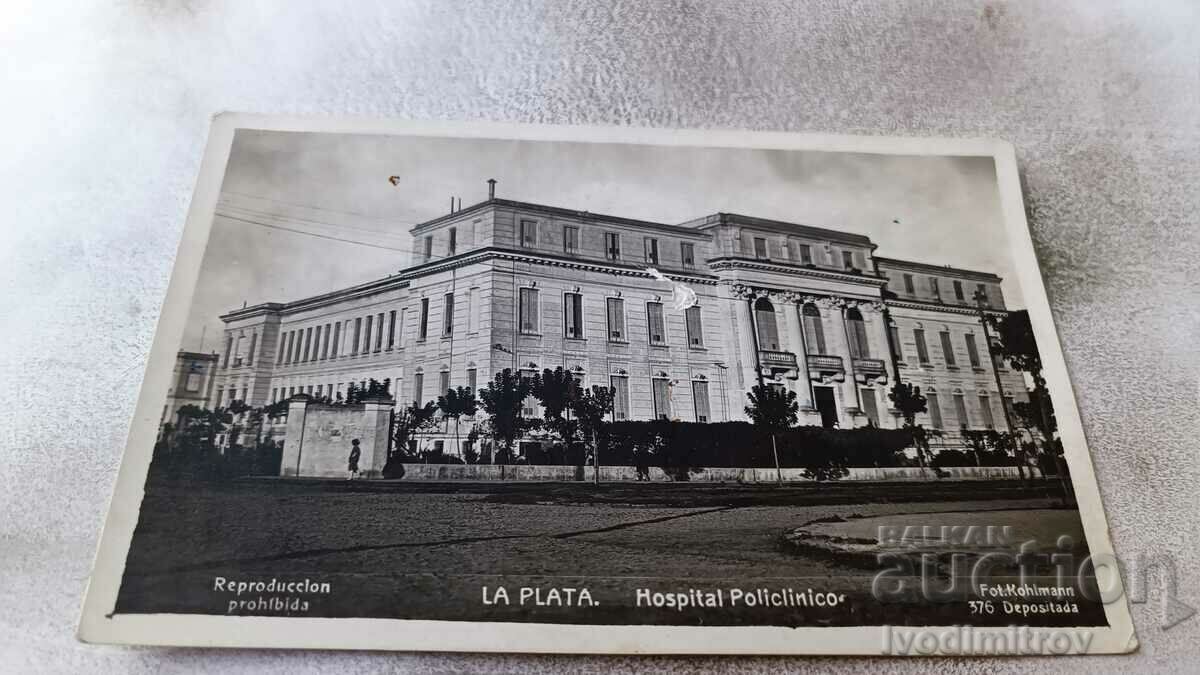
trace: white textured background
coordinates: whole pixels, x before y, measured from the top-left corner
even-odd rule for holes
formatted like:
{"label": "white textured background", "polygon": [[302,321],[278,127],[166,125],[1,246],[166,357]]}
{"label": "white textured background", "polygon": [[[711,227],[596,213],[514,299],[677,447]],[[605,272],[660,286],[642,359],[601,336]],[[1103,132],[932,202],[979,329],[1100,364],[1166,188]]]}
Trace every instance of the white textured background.
{"label": "white textured background", "polygon": [[767,659],[613,659],[131,649],[85,646],[73,640],[77,612],[199,164],[209,117],[219,111],[894,134],[1003,137],[1017,144],[1037,247],[1091,443],[1118,554],[1173,553],[1179,561],[1181,599],[1198,607],[1200,508],[1197,429],[1200,366],[1197,208],[1200,204],[1200,9],[1195,2],[861,2],[501,2],[223,3],[204,0],[66,3],[10,1],[0,5],[0,390],[0,441],[0,671],[378,671],[740,670],[766,672],[799,669],[987,672],[1032,667],[1044,672],[1134,670],[1193,672],[1200,655],[1200,617],[1163,632],[1159,591],[1133,610],[1143,647],[1137,656],[1109,659],[896,661]]}

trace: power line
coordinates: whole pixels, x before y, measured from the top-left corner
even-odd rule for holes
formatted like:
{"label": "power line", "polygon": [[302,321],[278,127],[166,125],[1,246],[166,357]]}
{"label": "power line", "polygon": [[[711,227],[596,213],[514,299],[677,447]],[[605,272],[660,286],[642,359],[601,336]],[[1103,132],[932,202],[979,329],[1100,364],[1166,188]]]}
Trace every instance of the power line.
{"label": "power line", "polygon": [[[416,255],[416,253],[410,249],[397,248],[374,243],[342,238],[324,234],[316,233],[290,228],[280,225],[252,220],[236,216],[225,212],[217,211],[215,215],[245,223],[323,239],[353,244]],[[427,260],[438,259],[448,259],[458,256],[445,256],[433,254],[426,255],[422,254]]]}
{"label": "power line", "polygon": [[[337,229],[345,229],[392,237],[403,237],[403,234],[394,234],[384,231],[374,229],[334,223],[296,216],[281,215],[276,213],[229,204],[224,204],[221,208],[238,210],[262,217],[291,221],[297,221],[317,225],[321,225]],[[413,227],[416,223],[398,222],[397,225]]]}
{"label": "power line", "polygon": [[251,220],[226,213],[217,212],[217,215],[244,223],[260,226],[323,239],[371,247],[380,249],[412,254],[411,250],[387,246],[373,243],[354,240],[328,235],[318,233],[308,232],[279,225]]}
{"label": "power line", "polygon": [[355,212],[347,211],[342,211],[309,205],[257,195],[237,191],[224,188],[223,193],[233,194],[254,199],[263,200],[296,207],[331,213],[355,216],[374,220],[378,218]]}

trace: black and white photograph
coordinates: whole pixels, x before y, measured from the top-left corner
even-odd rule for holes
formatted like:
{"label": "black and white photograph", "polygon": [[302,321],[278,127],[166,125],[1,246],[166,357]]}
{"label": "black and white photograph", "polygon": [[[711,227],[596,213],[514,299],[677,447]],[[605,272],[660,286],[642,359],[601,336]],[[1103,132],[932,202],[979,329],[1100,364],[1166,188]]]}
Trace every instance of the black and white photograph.
{"label": "black and white photograph", "polygon": [[[1010,148],[1001,143],[868,140],[777,135],[630,134],[571,128],[439,126],[332,130],[218,117],[141,400],[114,509],[125,508],[124,543],[112,543],[103,593],[93,589],[85,610],[84,639],[139,641],[120,621],[205,616],[206,637],[142,637],[167,644],[245,644],[246,618],[329,620],[328,637],[355,619],[397,620],[390,636],[316,646],[543,651],[933,653],[922,627],[958,627],[967,650],[1044,654],[1124,651],[1134,642],[1119,582],[1103,575],[1096,556],[1112,554],[1089,460],[1024,222]],[[404,637],[407,623],[423,621],[422,639]],[[768,630],[761,641],[723,626]],[[265,644],[292,644],[284,633]]]}

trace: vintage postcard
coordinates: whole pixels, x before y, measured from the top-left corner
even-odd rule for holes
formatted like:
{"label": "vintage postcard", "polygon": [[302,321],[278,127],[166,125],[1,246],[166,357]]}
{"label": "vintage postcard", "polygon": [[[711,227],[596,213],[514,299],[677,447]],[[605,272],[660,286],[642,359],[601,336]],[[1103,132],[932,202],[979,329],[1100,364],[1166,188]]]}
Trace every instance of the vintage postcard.
{"label": "vintage postcard", "polygon": [[225,113],[214,121],[85,604],[79,636],[89,642],[216,646],[536,652],[928,655],[1118,653],[1137,648],[1084,436],[1026,224],[1013,149],[998,141],[836,137],[771,133],[285,119]]}

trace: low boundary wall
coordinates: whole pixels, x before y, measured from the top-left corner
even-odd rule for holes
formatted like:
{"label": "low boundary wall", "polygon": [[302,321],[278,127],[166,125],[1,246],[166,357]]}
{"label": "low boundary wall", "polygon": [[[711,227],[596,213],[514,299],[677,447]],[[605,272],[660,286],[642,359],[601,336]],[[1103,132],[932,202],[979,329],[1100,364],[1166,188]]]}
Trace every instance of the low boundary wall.
{"label": "low boundary wall", "polygon": [[[592,467],[545,465],[468,465],[446,464],[405,464],[405,480],[453,481],[458,480],[556,481],[589,481],[595,479]],[[773,468],[710,468],[690,475],[690,482],[778,483],[781,473],[783,482],[813,482],[804,475],[804,469],[792,468],[777,470]],[[934,470],[906,467],[879,468],[862,467],[849,469],[850,474],[841,481],[911,481],[938,480]],[[943,479],[956,480],[991,480],[1020,478],[1016,466],[998,467],[943,467]],[[600,466],[600,481],[636,481],[636,468],[623,466]],[[666,473],[660,468],[652,467],[649,471],[650,481],[670,481]]]}

